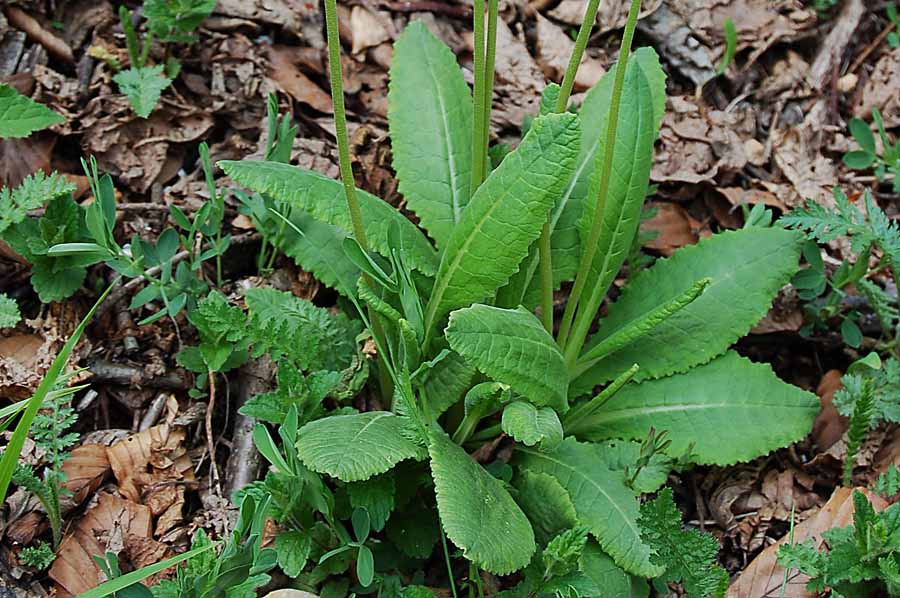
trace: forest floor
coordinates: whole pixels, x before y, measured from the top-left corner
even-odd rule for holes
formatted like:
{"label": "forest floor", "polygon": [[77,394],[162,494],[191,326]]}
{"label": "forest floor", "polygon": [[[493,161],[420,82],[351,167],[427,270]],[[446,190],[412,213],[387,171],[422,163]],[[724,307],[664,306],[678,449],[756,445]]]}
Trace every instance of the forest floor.
{"label": "forest floor", "polygon": [[[795,0],[648,0],[644,5],[634,44],[654,46],[667,73],[668,103],[651,173],[653,217],[642,223],[642,231],[656,233],[644,246],[651,256],[665,256],[714,232],[741,227],[749,207],[762,203],[780,215],[810,199],[833,206],[832,189],[839,186],[854,201],[868,187],[889,217],[900,213],[900,197],[868,171],[849,170],[841,158],[855,147],[847,122],[879,108],[889,133],[900,129],[900,48],[891,48],[887,1],[845,0],[832,7]],[[113,84],[109,57],[127,62],[126,44],[113,1],[105,0],[6,0],[0,15],[0,79],[64,116],[66,121],[29,138],[0,140],[0,184],[13,187],[36,170],[64,172],[77,186],[76,201],[91,195],[79,159],[89,155],[115,179],[122,237],[159,234],[173,204],[191,214],[209,197],[196,147],[207,141],[212,161],[262,155],[265,143],[267,94],[275,93],[282,110],[292,112],[300,129],[291,162],[337,178],[338,160],[328,83],[323,13],[318,3],[298,0],[222,0],[187,43],[171,46],[183,69],[148,119],[138,118]],[[74,352],[90,390],[75,401],[80,444],[119,446],[122,462],[111,467],[106,455],[81,452],[67,466],[68,483],[77,491],[65,518],[68,536],[90,525],[117,528],[119,542],[142,542],[141,552],[131,546],[135,567],[186,547],[198,526],[220,534],[235,513],[226,499],[230,473],[244,457],[230,441],[236,407],[251,375],[239,370],[219,391],[213,414],[214,448],[220,479],[210,479],[205,402],[188,396],[194,380],[173,358],[190,335],[165,318],[141,327],[127,307],[133,286],[102,310]],[[780,585],[782,572],[768,547],[787,534],[792,523],[820,529],[848,524],[847,494],[832,496],[840,481],[846,423],[830,403],[844,369],[876,343],[865,312],[859,318],[862,340],[850,348],[837,318],[811,327],[795,288],[784,288],[767,317],[736,347],[740,353],[771,364],[780,378],[819,394],[823,409],[808,439],[753,462],[728,468],[700,467],[678,476],[674,488],[687,523],[714,534],[723,544],[720,560],[743,596],[764,596]],[[387,126],[388,71],[393,42],[409,20],[420,19],[453,50],[471,79],[471,5],[453,0],[360,0],[341,4],[340,11],[352,155],[357,186],[399,205]],[[501,4],[492,128],[496,143],[517,139],[524,119],[535,113],[543,86],[562,77],[584,6],[584,0],[504,0]],[[80,291],[67,301],[41,304],[31,287],[29,265],[0,241],[0,289],[18,301],[26,320],[0,335],[0,396],[7,400],[27,399],[101,287],[114,278],[107,267],[94,266]],[[47,535],[47,522],[34,500],[16,492],[8,498],[0,528],[0,595],[42,596],[68,582],[63,574],[37,573],[17,561],[18,550]],[[623,0],[604,1],[575,88],[575,100],[607,70],[617,51],[628,6]],[[257,275],[253,257],[261,242],[231,196],[226,201],[225,230],[238,240],[223,259],[228,292]],[[861,448],[855,483],[866,487],[891,464],[900,464],[900,427],[882,425]],[[275,263],[271,283],[323,306],[335,305],[335,294],[282,256]],[[178,489],[135,494],[130,467],[160,479],[176,479]],[[134,504],[166,515],[164,530],[132,529]],[[716,75],[726,44],[723,22],[730,17],[737,30],[737,55],[722,75]],[[103,488],[114,490],[129,501],[90,508]],[[837,241],[828,248],[827,268],[840,264],[847,249]],[[129,436],[139,443],[115,444]]]}

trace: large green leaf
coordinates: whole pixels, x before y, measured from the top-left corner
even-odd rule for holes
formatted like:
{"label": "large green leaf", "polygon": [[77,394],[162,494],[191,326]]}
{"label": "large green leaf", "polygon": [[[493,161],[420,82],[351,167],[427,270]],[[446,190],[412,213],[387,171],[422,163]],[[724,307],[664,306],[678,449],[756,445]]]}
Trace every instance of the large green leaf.
{"label": "large green leaf", "polygon": [[[236,182],[258,192],[306,211],[318,219],[351,232],[352,226],[344,189],[341,183],[316,172],[285,164],[267,161],[243,160],[239,161],[221,161],[217,164]],[[429,241],[416,226],[388,203],[357,188],[356,196],[359,203],[368,240],[373,249],[384,255],[389,253],[389,229],[395,225],[399,228],[405,258],[410,265],[426,275],[432,275],[436,270],[437,257]]]}
{"label": "large green leaf", "polygon": [[439,247],[445,246],[453,229],[459,222],[469,198],[472,141],[471,137],[473,113],[471,95],[452,51],[419,21],[414,21],[407,26],[396,42],[390,68],[389,119],[393,164],[398,176],[400,192]]}
{"label": "large green leaf", "polygon": [[539,235],[551,206],[571,176],[578,150],[579,130],[577,116],[570,114],[553,114],[537,119],[518,148],[509,154],[477,190],[447,242],[427,310],[426,321],[430,327],[450,311],[488,298],[516,272],[531,244]]}
{"label": "large green leaf", "polygon": [[571,388],[573,395],[589,392],[595,385],[608,381],[637,362],[640,366],[636,381],[683,372],[720,354],[751,329],[767,312],[775,295],[797,270],[802,234],[781,229],[754,227],[721,233],[678,251],[670,258],[657,261],[653,267],[640,273],[610,308],[597,333],[588,344],[589,348],[652,310],[682,294],[699,279],[708,278],[712,281],[701,296],[636,341],[607,357],[575,380]]}
{"label": "large green leaf", "polygon": [[667,452],[673,456],[681,456],[691,447],[697,463],[725,465],[754,458],[803,438],[809,431],[820,406],[816,396],[777,378],[768,365],[754,363],[730,351],[720,358],[683,374],[626,386],[608,403],[567,430],[582,439],[599,440],[610,438],[644,439],[651,427],[667,433],[671,443]]}
{"label": "large green leaf", "polygon": [[476,373],[475,368],[455,352],[451,351],[423,375],[422,389],[428,402],[428,407],[432,417],[438,417],[453,405],[460,401],[471,386],[472,380]]}
{"label": "large green leaf", "polygon": [[617,564],[629,572],[647,577],[653,577],[661,573],[661,569],[650,562],[650,548],[642,542],[637,521],[639,514],[638,499],[625,484],[623,474],[604,467],[599,456],[600,447],[590,444],[580,443],[568,437],[554,452],[542,452],[535,449],[518,447],[516,463],[526,470],[553,475],[568,492],[574,505],[580,522],[588,527],[606,552],[614,558]]}
{"label": "large green leaf", "polygon": [[300,429],[297,447],[299,456],[306,466],[316,472],[326,474],[346,482],[362,481],[389,470],[397,463],[406,459],[421,457],[421,448],[407,438],[405,429],[409,422],[404,418],[389,412],[377,411],[349,415],[333,416],[310,422]]}
{"label": "large green leaf", "polygon": [[[624,80],[620,112],[612,161],[608,193],[598,216],[601,220],[597,249],[592,262],[585,295],[579,306],[578,316],[574,324],[572,342],[581,343],[608,289],[624,262],[632,246],[640,221],[643,202],[646,196],[653,159],[653,144],[655,137],[653,105],[648,81],[641,68],[627,70]],[[602,167],[610,148],[602,147],[596,156],[595,168],[590,180],[588,197],[578,224],[582,246],[586,246],[594,223],[596,199],[600,192]],[[605,126],[600,137],[606,138]]]}
{"label": "large green leaf", "polygon": [[596,542],[589,540],[582,555],[583,571],[603,591],[598,598],[647,598],[649,594],[649,587],[646,581],[629,574],[616,565],[614,561],[604,552]]}
{"label": "large green leaf", "polygon": [[11,86],[4,84],[0,84],[0,139],[11,138],[23,138],[29,136],[31,133],[65,121],[65,118],[43,105],[32,100],[28,97],[20,94]]}
{"label": "large green leaf", "polygon": [[[579,111],[581,130],[580,150],[573,175],[557,199],[550,216],[551,246],[554,285],[558,288],[561,282],[573,279],[577,269],[581,246],[578,224],[584,209],[585,201],[588,196],[588,184],[597,162],[597,154],[605,139],[607,117],[615,74],[615,65],[587,94]],[[666,97],[665,74],[659,62],[658,56],[652,48],[644,47],[635,51],[629,62],[628,70],[641,68],[648,82],[652,99],[654,136],[658,131],[665,109]],[[537,305],[539,298],[539,287],[537,274],[538,262],[537,252],[533,250],[520,270],[500,293],[501,306],[515,307],[521,303],[529,307]]]}
{"label": "large green leaf", "polygon": [[536,548],[533,531],[527,518],[501,482],[489,473],[441,431],[435,430],[429,433],[431,466],[440,517],[448,537],[462,550],[465,557],[487,571],[500,575],[510,573],[528,565]]}
{"label": "large green leaf", "polygon": [[477,304],[452,312],[445,335],[452,348],[481,371],[496,381],[504,383],[533,403],[540,406],[549,405],[561,412],[567,411],[566,369],[561,352],[553,339],[533,314],[522,309],[510,310]]}
{"label": "large green leaf", "polygon": [[515,499],[531,521],[537,540],[541,545],[545,545],[555,536],[578,525],[577,514],[568,493],[554,477],[548,474],[523,470],[516,476],[515,483],[517,491]]}

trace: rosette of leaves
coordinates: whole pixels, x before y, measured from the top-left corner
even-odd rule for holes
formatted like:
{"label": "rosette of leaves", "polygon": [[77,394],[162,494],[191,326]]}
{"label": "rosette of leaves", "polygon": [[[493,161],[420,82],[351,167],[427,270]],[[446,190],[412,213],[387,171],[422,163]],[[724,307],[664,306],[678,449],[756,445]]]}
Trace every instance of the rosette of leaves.
{"label": "rosette of leaves", "polygon": [[[441,530],[473,565],[499,575],[528,567],[560,532],[583,527],[604,570],[630,588],[631,576],[656,577],[666,572],[641,532],[639,497],[660,487],[674,462],[725,465],[754,458],[805,436],[819,405],[814,395],[778,380],[770,367],[741,357],[729,348],[765,315],[775,295],[797,270],[803,236],[780,228],[754,226],[715,235],[636,274],[589,337],[604,299],[632,249],[648,187],[653,147],[665,107],[665,77],[652,48],[629,52],[637,11],[634,3],[619,64],[589,92],[578,111],[566,111],[567,87],[548,86],[538,115],[519,144],[492,169],[483,168],[485,107],[477,86],[474,100],[451,51],[420,23],[412,22],[396,42],[390,74],[389,116],[394,162],[406,207],[417,215],[421,229],[381,199],[314,172],[274,161],[226,161],[219,164],[234,181],[290,210],[323,234],[333,230],[335,238],[294,257],[356,305],[375,342],[394,392],[381,397],[385,410],[335,414],[308,422],[297,431],[296,456],[307,469],[349,485],[398,476],[411,463],[427,463],[430,475],[414,478],[433,494]],[[478,440],[494,440],[502,432],[514,440],[511,463],[484,467],[466,452]],[[534,307],[563,283],[575,280],[575,290],[554,337],[553,314]],[[386,524],[409,516],[432,517],[431,504],[413,504],[392,511]],[[639,449],[652,428],[668,434],[652,458]],[[333,272],[352,273],[353,285]],[[574,595],[597,595],[573,586]],[[489,170],[482,182],[472,171]]]}

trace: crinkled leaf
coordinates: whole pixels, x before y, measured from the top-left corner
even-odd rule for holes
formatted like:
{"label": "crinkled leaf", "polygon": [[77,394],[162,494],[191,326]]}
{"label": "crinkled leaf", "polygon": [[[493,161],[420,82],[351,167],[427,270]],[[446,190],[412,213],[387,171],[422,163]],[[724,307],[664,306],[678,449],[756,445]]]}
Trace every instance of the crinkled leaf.
{"label": "crinkled leaf", "polygon": [[507,384],[534,404],[540,406],[549,405],[561,412],[567,411],[566,386],[567,373],[563,357],[556,343],[533,314],[522,309],[510,310],[479,304],[452,312],[445,334],[452,348],[482,372],[497,381]]}
{"label": "crinkled leaf", "polygon": [[614,558],[617,564],[629,572],[647,577],[652,577],[661,573],[661,568],[651,563],[649,547],[642,541],[637,520],[639,513],[638,499],[626,485],[622,473],[604,467],[597,454],[598,446],[579,442],[567,437],[555,451],[544,452],[529,448],[518,448],[516,462],[521,468],[554,476],[567,491],[575,507],[580,523],[587,526],[606,552]]}
{"label": "crinkled leaf", "polygon": [[0,84],[0,139],[28,137],[31,133],[65,121],[65,118],[43,105],[32,100],[28,97],[20,94],[11,86],[4,84]]}
{"label": "crinkled leaf", "polygon": [[507,405],[504,409],[501,423],[503,431],[518,441],[528,446],[539,445],[542,450],[549,450],[554,448],[563,440],[563,428],[555,411],[549,407],[543,407],[539,408],[527,401],[516,401]]}
{"label": "crinkled leaf", "polygon": [[312,547],[312,537],[306,532],[298,530],[281,531],[275,538],[275,549],[277,553],[278,564],[286,575],[295,579],[303,570],[309,558]]}
{"label": "crinkled leaf", "polygon": [[300,429],[297,447],[299,456],[306,466],[316,472],[326,474],[346,482],[362,481],[389,470],[401,460],[422,457],[421,448],[406,438],[405,429],[408,423],[406,419],[389,412],[377,411],[350,415],[331,416],[308,423]]}
{"label": "crinkled leaf", "polygon": [[163,91],[171,84],[171,80],[163,74],[164,64],[150,67],[133,67],[118,73],[113,78],[119,87],[121,93],[125,94],[137,115],[143,118],[147,118],[155,107]]}
{"label": "crinkled leaf", "polygon": [[400,192],[440,248],[446,245],[453,229],[460,221],[463,211],[469,200],[472,140],[472,98],[453,52],[429,31],[421,21],[412,21],[395,42],[390,70],[389,119],[393,165],[397,173]]}
{"label": "crinkled leaf", "polygon": [[[285,164],[263,161],[244,160],[240,161],[222,161],[217,164],[236,182],[253,190],[306,211],[316,218],[347,231],[353,231],[344,189],[341,183],[316,172]],[[412,267],[427,275],[435,274],[437,262],[436,254],[427,238],[414,224],[388,203],[357,188],[356,195],[360,208],[368,240],[373,249],[386,256],[391,248],[389,242],[389,231],[392,226],[397,226],[400,233],[404,258]]]}
{"label": "crinkled leaf", "polygon": [[718,359],[683,374],[626,386],[602,407],[567,430],[580,438],[597,441],[611,438],[644,439],[651,427],[666,432],[671,443],[666,452],[678,458],[691,448],[694,462],[723,465],[749,460],[801,439],[809,432],[820,407],[816,396],[777,378],[768,365],[754,363],[730,351]]}
{"label": "crinkled leaf", "polygon": [[442,525],[449,538],[462,549],[465,557],[487,571],[497,574],[507,574],[527,566],[535,550],[534,534],[529,521],[501,482],[477,463],[445,434],[438,431],[432,431],[429,436],[432,473]]}
{"label": "crinkled leaf", "polygon": [[657,261],[654,266],[640,273],[610,308],[597,333],[589,343],[589,347],[608,337],[631,322],[683,293],[698,280],[709,277],[712,281],[699,298],[639,339],[605,359],[573,381],[573,396],[589,392],[594,386],[610,380],[636,363],[640,366],[636,381],[683,372],[719,355],[764,317],[778,291],[790,278],[797,269],[802,238],[799,234],[778,228],[752,228],[721,233],[678,251],[670,258]]}
{"label": "crinkled leaf", "polygon": [[427,311],[426,320],[432,327],[449,311],[489,298],[517,271],[531,244],[539,235],[552,204],[571,176],[578,149],[579,130],[577,117],[571,114],[545,116],[536,120],[518,148],[506,157],[474,194],[459,223],[453,230],[445,248]]}
{"label": "crinkled leaf", "polygon": [[472,380],[476,373],[476,369],[458,354],[451,351],[424,374],[422,387],[429,404],[429,409],[433,416],[437,417],[459,401],[470,387]]}
{"label": "crinkled leaf", "polygon": [[554,476],[544,473],[522,470],[513,481],[518,491],[515,496],[517,502],[531,521],[537,541],[543,546],[560,532],[578,525],[577,513],[568,493]]}

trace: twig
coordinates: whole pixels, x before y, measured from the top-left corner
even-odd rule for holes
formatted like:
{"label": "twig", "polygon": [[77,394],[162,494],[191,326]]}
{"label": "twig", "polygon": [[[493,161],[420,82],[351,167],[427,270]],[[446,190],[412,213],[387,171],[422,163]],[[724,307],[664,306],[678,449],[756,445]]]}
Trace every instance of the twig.
{"label": "twig", "polygon": [[216,374],[213,370],[208,370],[209,396],[209,401],[205,416],[205,421],[207,448],[210,461],[210,466],[211,480],[215,485],[215,489],[218,496],[222,497],[222,490],[216,460],[216,454],[212,428],[212,416],[215,405],[216,395],[216,387],[215,378]]}
{"label": "twig", "polygon": [[43,28],[39,22],[19,8],[14,6],[10,6],[5,9],[5,14],[11,24],[25,33],[31,39],[45,48],[50,54],[59,59],[71,64],[75,62],[72,50],[65,41]]}
{"label": "twig", "polygon": [[891,32],[897,27],[892,21],[860,54],[854,61],[847,72],[850,73],[855,73],[874,50],[880,46]]}
{"label": "twig", "polygon": [[144,432],[156,424],[166,404],[169,397],[168,393],[159,393],[152,402],[142,417],[138,426],[138,432]]}
{"label": "twig", "polygon": [[158,376],[147,373],[144,369],[124,364],[119,364],[104,360],[95,360],[88,365],[87,369],[93,376],[94,381],[123,386],[161,388],[179,390],[190,388],[191,382],[189,375],[183,369],[170,370]]}
{"label": "twig", "polygon": [[451,16],[461,18],[469,18],[472,13],[472,9],[468,6],[461,4],[458,5],[441,2],[425,0],[419,1],[398,1],[382,0],[378,4],[383,7],[395,12],[409,13],[418,12],[428,12],[445,14]]}
{"label": "twig", "polygon": [[236,491],[257,479],[261,463],[260,455],[253,441],[253,430],[257,423],[257,419],[240,414],[239,409],[249,399],[270,389],[274,365],[266,356],[249,361],[239,369],[236,387],[236,405],[238,409],[235,420],[231,442],[231,450],[226,467],[224,482],[225,495],[230,496]]}

